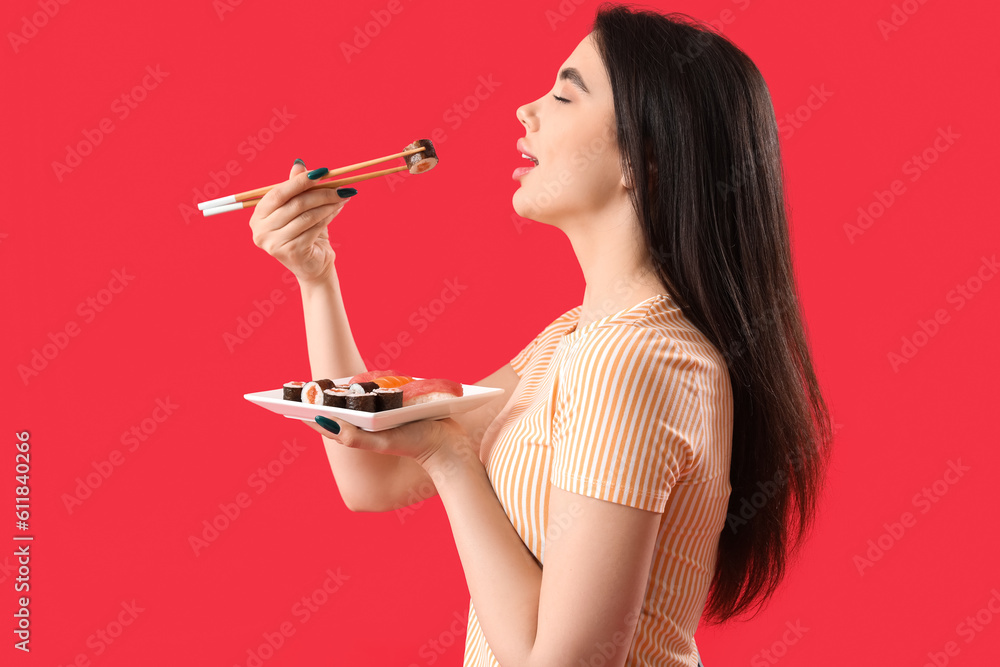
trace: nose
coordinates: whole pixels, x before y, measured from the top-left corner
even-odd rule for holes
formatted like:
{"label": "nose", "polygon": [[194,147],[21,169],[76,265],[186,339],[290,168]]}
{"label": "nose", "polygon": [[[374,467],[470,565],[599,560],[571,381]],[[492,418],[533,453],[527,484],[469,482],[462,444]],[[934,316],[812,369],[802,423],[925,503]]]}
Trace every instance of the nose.
{"label": "nose", "polygon": [[534,102],[520,106],[516,111],[516,116],[520,122],[524,125],[527,130],[532,130],[537,121],[537,118],[534,111]]}

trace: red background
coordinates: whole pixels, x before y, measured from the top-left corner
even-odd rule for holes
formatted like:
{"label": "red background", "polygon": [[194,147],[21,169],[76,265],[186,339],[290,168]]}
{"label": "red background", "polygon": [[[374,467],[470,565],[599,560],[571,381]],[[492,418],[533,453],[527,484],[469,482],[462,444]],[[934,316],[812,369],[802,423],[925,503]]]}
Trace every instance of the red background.
{"label": "red background", "polygon": [[[4,214],[0,220],[0,266],[4,288],[3,438],[0,585],[4,664],[91,665],[242,665],[286,621],[295,631],[263,665],[460,665],[469,596],[445,514],[437,498],[408,515],[350,513],[342,504],[317,434],[241,398],[308,374],[301,306],[291,275],[251,242],[248,211],[204,219],[188,210],[232,160],[236,173],[219,195],[283,180],[294,158],[330,168],[386,154],[439,129],[442,165],[417,180],[367,182],[331,228],[352,329],[368,362],[386,349],[395,368],[474,383],[504,364],[548,322],[580,302],[584,283],[570,246],[559,230],[512,217],[510,171],[523,163],[513,144],[523,133],[514,110],[550,88],[558,67],[589,30],[596,2],[521,2],[458,4],[431,0],[355,3],[70,2],[11,0],[2,9]],[[997,73],[996,8],[989,3],[845,2],[839,4],[716,0],[656,4],[715,22],[761,67],[781,122],[797,278],[816,365],[837,426],[835,452],[816,530],[769,607],[751,621],[698,629],[705,665],[955,664],[986,665],[1000,652],[1000,620],[986,605],[1000,584],[996,563],[996,333],[1000,280],[984,261],[1000,250],[995,213]],[[26,429],[31,438],[31,654],[13,650],[14,433]],[[198,554],[188,541],[242,492],[252,502]],[[343,575],[340,588],[304,622],[294,605],[321,588],[328,568]],[[420,328],[410,316],[439,298],[449,278],[466,286],[444,311]],[[264,488],[251,476],[277,458],[286,441],[305,448]],[[132,601],[142,610],[110,645],[97,639]],[[65,500],[89,474],[111,465],[112,473],[69,510]],[[292,116],[252,154],[244,143],[271,123],[274,107]],[[89,136],[100,141],[68,172],[53,166]],[[893,198],[860,236],[848,234],[861,206],[876,212]],[[226,343],[256,308],[265,311],[244,341]],[[348,58],[342,51],[374,18],[369,43]],[[20,373],[44,347],[52,358],[25,379]],[[911,359],[891,364],[925,323]],[[405,331],[413,343],[395,350],[389,344]],[[157,400],[175,405],[160,424]],[[473,98],[482,76],[496,87]],[[947,473],[950,461],[968,468],[959,478]],[[927,169],[914,171],[913,159],[926,151]],[[128,440],[130,430],[146,426],[142,441]],[[902,535],[892,526],[911,513]],[[132,276],[121,289],[114,271]],[[953,140],[933,144],[950,127]]]}

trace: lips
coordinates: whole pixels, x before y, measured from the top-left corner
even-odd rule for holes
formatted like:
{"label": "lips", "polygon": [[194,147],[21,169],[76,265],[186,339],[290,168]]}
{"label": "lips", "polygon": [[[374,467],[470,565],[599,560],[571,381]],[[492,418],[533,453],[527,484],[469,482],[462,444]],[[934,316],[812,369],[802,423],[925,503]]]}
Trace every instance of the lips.
{"label": "lips", "polygon": [[523,138],[517,140],[516,148],[521,152],[523,157],[531,161],[531,165],[517,168],[513,172],[512,177],[515,181],[519,179],[537,166],[539,163],[538,159],[530,152]]}
{"label": "lips", "polygon": [[538,159],[535,155],[531,153],[526,144],[523,138],[519,138],[516,145],[518,151],[522,152],[522,156],[530,160],[537,166],[539,163]]}

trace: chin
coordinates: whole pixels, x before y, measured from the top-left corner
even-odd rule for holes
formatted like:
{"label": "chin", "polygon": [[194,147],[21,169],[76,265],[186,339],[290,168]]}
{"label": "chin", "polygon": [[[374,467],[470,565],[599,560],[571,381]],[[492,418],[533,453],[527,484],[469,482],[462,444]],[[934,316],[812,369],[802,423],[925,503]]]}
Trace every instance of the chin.
{"label": "chin", "polygon": [[545,209],[540,207],[534,202],[530,200],[523,185],[516,190],[512,196],[512,205],[515,213],[523,218],[537,222],[546,223]]}
{"label": "chin", "polygon": [[[512,194],[512,204],[516,213],[524,218],[559,227],[561,221],[568,213],[573,208],[570,201],[566,201],[571,195],[563,191],[560,198],[553,198],[546,187],[539,187],[537,183],[523,184]],[[556,193],[560,192],[557,184],[556,188],[552,188]]]}

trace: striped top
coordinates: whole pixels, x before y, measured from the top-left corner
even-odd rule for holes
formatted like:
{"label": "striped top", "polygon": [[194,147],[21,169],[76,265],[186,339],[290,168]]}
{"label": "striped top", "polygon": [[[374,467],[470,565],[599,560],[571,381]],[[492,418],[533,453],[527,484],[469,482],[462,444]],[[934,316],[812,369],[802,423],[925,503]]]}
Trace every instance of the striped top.
{"label": "striped top", "polygon": [[[580,305],[554,320],[509,362],[521,378],[513,395],[484,437],[481,454],[494,490],[514,528],[543,567],[550,485],[584,495],[662,514],[648,583],[627,666],[697,666],[698,656],[693,636],[701,616],[714,570],[730,492],[729,473],[732,432],[732,394],[727,367],[721,354],[685,316],[669,295],[662,294],[577,329]],[[488,645],[470,600],[464,667],[495,667],[499,664]]]}

